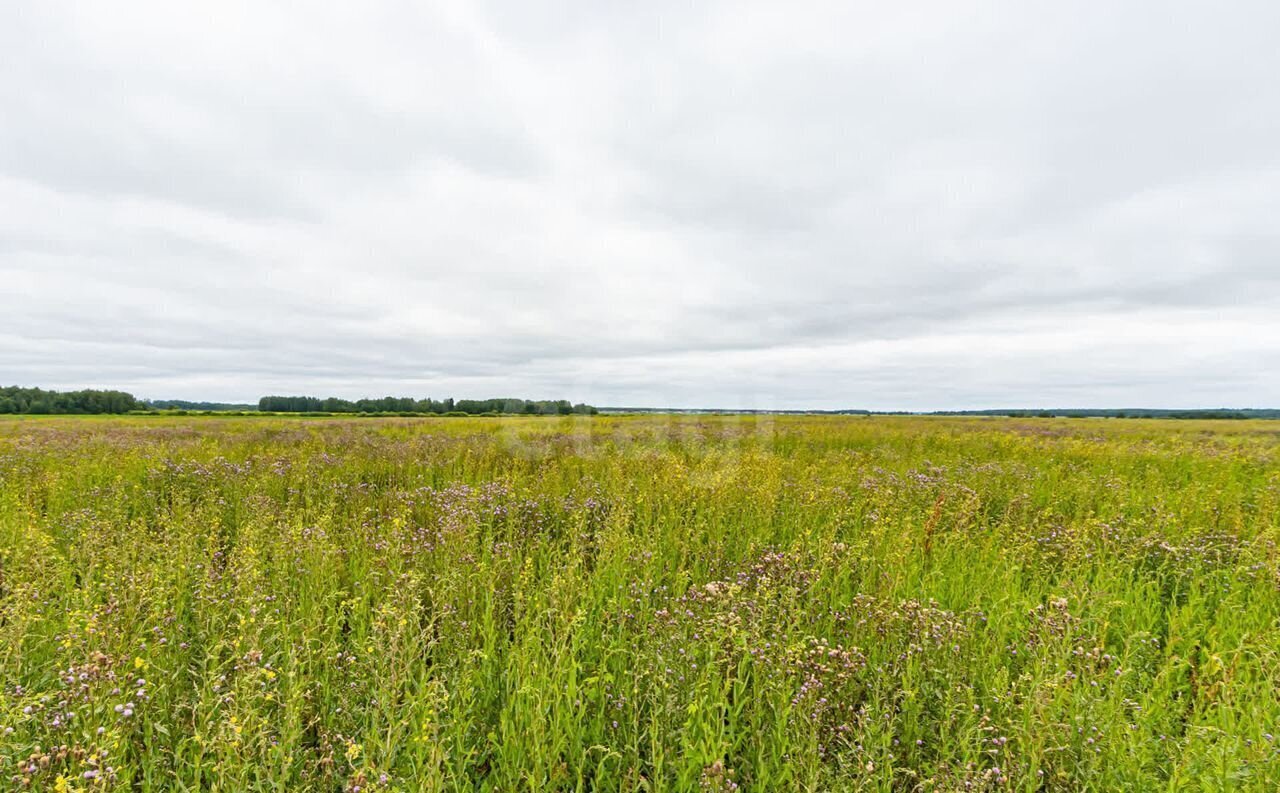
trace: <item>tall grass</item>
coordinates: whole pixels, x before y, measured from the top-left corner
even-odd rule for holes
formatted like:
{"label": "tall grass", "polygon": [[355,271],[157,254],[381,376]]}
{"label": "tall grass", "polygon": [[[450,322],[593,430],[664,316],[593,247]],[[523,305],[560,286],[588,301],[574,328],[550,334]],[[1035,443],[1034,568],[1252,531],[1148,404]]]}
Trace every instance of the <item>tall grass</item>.
{"label": "tall grass", "polygon": [[0,784],[16,790],[654,790],[1280,790],[1280,432],[1265,422],[654,416],[593,418],[339,420],[164,418],[5,419],[0,424]]}

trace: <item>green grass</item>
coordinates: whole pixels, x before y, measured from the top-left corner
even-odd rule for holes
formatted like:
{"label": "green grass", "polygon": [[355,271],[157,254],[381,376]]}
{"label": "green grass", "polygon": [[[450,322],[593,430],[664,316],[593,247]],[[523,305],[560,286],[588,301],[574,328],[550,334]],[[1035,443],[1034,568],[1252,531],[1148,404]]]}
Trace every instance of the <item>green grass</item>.
{"label": "green grass", "polygon": [[0,788],[20,790],[756,790],[1278,790],[1280,781],[1280,425],[1271,423],[935,418],[646,416],[476,419],[6,418],[0,425]]}

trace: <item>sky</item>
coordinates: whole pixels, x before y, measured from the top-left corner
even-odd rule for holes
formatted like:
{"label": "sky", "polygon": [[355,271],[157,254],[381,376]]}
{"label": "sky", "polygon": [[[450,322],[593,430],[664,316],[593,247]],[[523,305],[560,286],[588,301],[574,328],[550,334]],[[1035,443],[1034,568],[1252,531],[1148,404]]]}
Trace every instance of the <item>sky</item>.
{"label": "sky", "polygon": [[1280,2],[1124,2],[599,2],[0,2],[0,384],[122,388],[145,398],[252,401],[263,395],[565,398],[605,406],[923,409],[1002,407],[1280,407]]}

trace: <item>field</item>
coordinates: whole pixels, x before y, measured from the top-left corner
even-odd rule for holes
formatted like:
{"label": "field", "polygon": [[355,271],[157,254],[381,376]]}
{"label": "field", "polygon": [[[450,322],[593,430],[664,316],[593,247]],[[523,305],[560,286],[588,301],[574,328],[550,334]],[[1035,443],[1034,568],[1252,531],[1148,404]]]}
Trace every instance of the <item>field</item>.
{"label": "field", "polygon": [[19,790],[592,790],[1280,790],[1280,423],[1112,420],[649,416],[503,419],[13,418],[0,421],[0,788]]}

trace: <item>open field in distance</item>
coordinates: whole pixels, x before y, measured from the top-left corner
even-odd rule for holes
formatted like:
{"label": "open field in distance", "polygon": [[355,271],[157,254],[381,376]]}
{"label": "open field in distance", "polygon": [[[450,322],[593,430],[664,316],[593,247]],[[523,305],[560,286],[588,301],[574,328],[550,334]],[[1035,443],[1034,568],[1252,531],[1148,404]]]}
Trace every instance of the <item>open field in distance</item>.
{"label": "open field in distance", "polygon": [[0,788],[19,790],[720,790],[1277,790],[1280,775],[1280,422],[750,416],[573,417],[484,419],[385,419],[14,417],[0,422]]}

